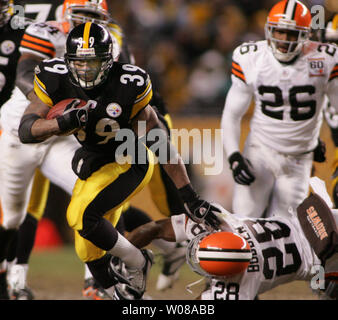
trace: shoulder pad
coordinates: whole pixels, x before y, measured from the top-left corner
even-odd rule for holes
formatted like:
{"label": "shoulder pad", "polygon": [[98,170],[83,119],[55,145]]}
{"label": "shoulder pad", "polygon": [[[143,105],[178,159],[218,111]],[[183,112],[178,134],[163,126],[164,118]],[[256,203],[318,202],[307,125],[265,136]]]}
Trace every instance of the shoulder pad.
{"label": "shoulder pad", "polygon": [[39,37],[46,40],[49,40],[57,34],[62,33],[56,26],[41,22],[43,23],[34,23],[29,25],[26,30],[26,34],[33,36]]}
{"label": "shoulder pad", "polygon": [[60,54],[60,50],[63,50],[65,36],[57,27],[44,23],[34,23],[27,27],[22,39],[20,48],[20,52],[25,53],[25,52],[30,53],[36,55],[40,57],[49,59],[54,57]]}
{"label": "shoulder pad", "polygon": [[264,45],[264,41],[252,41],[248,42],[245,42],[240,45],[234,50],[234,54],[245,56],[251,55],[257,53]]}
{"label": "shoulder pad", "polygon": [[34,87],[35,92],[38,97],[44,102],[49,105],[54,105],[53,101],[57,101],[55,94],[57,91],[59,85],[63,80],[62,76],[68,74],[68,69],[63,59],[59,58],[50,59],[50,60],[44,59],[40,64],[36,66],[35,70]]}

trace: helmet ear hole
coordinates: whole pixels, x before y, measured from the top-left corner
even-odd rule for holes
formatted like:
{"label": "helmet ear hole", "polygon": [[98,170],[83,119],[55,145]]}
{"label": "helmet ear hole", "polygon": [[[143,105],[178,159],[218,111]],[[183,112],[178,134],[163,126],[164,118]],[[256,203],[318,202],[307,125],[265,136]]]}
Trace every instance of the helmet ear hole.
{"label": "helmet ear hole", "polygon": [[204,276],[213,277],[228,277],[243,273],[249,265],[252,256],[249,244],[245,239],[236,233],[228,232],[217,232],[213,233],[204,233],[198,236],[191,241],[188,247],[187,258],[188,263],[194,271]]}

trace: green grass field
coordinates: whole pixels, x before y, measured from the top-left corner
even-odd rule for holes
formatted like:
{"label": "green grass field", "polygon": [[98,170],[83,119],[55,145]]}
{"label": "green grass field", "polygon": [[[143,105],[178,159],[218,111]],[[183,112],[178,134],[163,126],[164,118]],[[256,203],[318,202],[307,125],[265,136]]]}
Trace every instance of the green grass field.
{"label": "green grass field", "polygon": [[[33,251],[30,261],[30,266],[28,276],[28,285],[33,289],[36,299],[46,299],[50,300],[69,299],[82,299],[81,291],[83,287],[83,279],[84,269],[83,265],[77,256],[72,246],[65,246],[59,249],[39,251]],[[175,284],[173,288],[163,292],[159,292],[155,290],[156,281],[162,265],[161,257],[155,253],[155,262],[151,270],[148,282],[148,291],[152,298],[161,300],[164,299],[194,299],[199,293],[203,286],[192,295],[184,288],[191,283],[201,278],[198,275],[192,272],[187,265],[183,266],[180,273],[180,279]]]}
{"label": "green grass field", "polygon": [[[39,251],[34,250],[30,260],[30,267],[28,275],[28,285],[33,289],[36,299],[43,300],[78,300],[82,299],[81,291],[83,287],[83,279],[84,269],[83,265],[76,255],[73,246],[69,245],[59,249]],[[162,265],[161,257],[155,253],[155,263],[152,267],[148,282],[147,294],[157,300],[194,300],[204,288],[204,282],[192,287],[193,295],[186,290],[186,286],[202,278],[191,271],[189,267],[185,265],[181,268],[180,277],[173,287],[163,292],[156,291],[155,287],[156,281]],[[292,283],[280,286],[259,296],[261,300],[301,300],[318,299],[311,292],[308,283],[297,281]]]}

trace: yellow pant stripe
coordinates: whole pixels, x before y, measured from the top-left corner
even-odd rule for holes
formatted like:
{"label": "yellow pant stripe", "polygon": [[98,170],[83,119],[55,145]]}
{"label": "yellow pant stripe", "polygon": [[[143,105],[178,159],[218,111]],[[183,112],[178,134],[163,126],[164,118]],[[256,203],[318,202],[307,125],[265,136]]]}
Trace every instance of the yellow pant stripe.
{"label": "yellow pant stripe", "polygon": [[36,169],[29,203],[27,210],[27,212],[31,214],[35,219],[40,220],[43,215],[47,203],[50,184],[49,180],[43,176],[39,169]]}

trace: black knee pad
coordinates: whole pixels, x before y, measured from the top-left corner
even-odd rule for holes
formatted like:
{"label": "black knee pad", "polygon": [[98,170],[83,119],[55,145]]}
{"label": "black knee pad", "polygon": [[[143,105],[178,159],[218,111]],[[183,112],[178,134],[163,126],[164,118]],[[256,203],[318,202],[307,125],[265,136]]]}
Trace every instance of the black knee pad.
{"label": "black knee pad", "polygon": [[97,221],[88,219],[84,221],[83,225],[85,225],[83,229],[78,232],[84,238],[92,242],[96,246],[103,250],[109,251],[115,244],[117,240],[118,236],[118,232],[110,222],[104,218],[101,217],[96,220]]}

